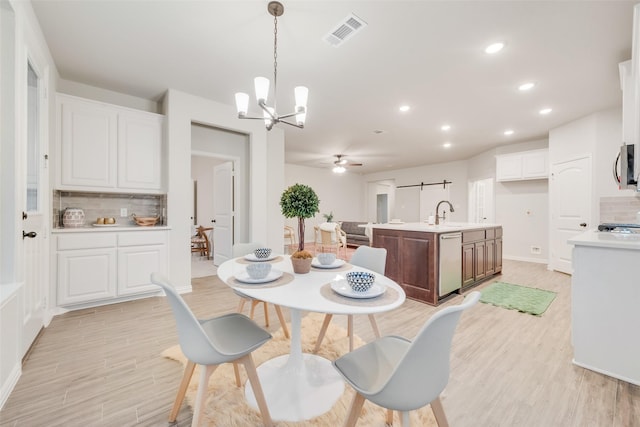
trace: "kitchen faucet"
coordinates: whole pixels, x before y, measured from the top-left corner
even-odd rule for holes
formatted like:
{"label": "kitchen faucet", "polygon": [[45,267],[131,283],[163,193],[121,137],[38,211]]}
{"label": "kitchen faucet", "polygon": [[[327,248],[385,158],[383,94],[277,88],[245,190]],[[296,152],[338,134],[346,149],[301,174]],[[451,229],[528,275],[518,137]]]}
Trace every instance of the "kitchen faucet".
{"label": "kitchen faucet", "polygon": [[449,205],[450,211],[450,212],[454,212],[455,211],[453,206],[450,202],[446,200],[439,201],[436,207],[436,213],[435,224],[439,226],[439,219],[442,218],[443,222],[446,218],[446,213],[444,210],[441,218],[438,214],[438,212],[439,208],[442,203],[446,203]]}

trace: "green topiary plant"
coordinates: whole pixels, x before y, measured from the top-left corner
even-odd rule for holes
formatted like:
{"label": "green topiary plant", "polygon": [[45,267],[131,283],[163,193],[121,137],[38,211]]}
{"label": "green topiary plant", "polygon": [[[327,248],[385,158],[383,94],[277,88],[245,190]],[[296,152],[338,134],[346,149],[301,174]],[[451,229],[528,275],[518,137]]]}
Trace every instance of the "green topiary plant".
{"label": "green topiary plant", "polygon": [[[301,184],[296,183],[295,185],[291,186],[284,191],[281,197],[280,204],[283,215],[287,218],[298,218],[298,229],[299,239],[298,252],[305,252],[304,250],[305,219],[313,217],[319,210],[319,200],[317,195],[311,187]],[[299,256],[293,253],[292,257],[299,258],[307,258],[306,254],[298,254]],[[313,258],[310,253],[308,258]]]}

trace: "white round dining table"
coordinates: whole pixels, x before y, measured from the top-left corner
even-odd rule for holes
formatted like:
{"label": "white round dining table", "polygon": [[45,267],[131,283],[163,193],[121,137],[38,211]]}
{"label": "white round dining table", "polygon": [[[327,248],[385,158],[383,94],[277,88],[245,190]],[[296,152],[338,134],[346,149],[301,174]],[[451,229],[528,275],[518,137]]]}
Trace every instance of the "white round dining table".
{"label": "white round dining table", "polygon": [[[402,305],[405,300],[405,293],[395,281],[376,273],[375,284],[383,287],[385,293],[375,298],[348,298],[335,294],[330,288],[331,284],[344,283],[347,271],[372,271],[346,263],[337,269],[312,268],[307,274],[294,274],[289,256],[277,255],[271,262],[273,272],[282,272],[283,276],[273,282],[252,284],[240,282],[237,277],[246,277],[246,267],[252,262],[242,257],[229,260],[218,266],[217,275],[226,284],[250,297],[289,308],[291,316],[291,334],[290,353],[270,360],[260,365],[257,370],[271,416],[276,421],[300,421],[310,419],[329,411],[344,391],[344,382],[329,360],[316,355],[302,352],[301,337],[301,311],[349,315],[372,314],[390,311]],[[244,387],[248,404],[257,409],[257,404],[249,383]]]}

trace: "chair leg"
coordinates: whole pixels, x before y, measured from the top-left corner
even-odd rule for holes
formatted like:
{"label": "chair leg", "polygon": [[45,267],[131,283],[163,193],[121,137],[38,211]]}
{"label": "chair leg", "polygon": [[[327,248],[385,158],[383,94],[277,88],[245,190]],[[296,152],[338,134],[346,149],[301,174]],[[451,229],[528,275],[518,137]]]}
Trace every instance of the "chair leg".
{"label": "chair leg", "polygon": [[260,302],[256,300],[252,300],[251,302],[250,315],[249,317],[253,320],[254,316],[255,308],[259,303]]}
{"label": "chair leg", "polygon": [[186,392],[194,371],[196,365],[193,361],[188,360],[184,370],[183,376],[176,396],[175,401],[169,416],[169,422],[172,423],[176,421],[178,413],[183,402]]}
{"label": "chair leg", "polygon": [[373,330],[376,338],[380,338],[380,334],[375,318],[373,314],[369,314],[368,316]]}
{"label": "chair leg", "polygon": [[269,327],[269,317],[267,304],[268,303],[263,301],[263,307],[265,319],[265,323],[266,327]]}
{"label": "chair leg", "polygon": [[386,425],[389,426],[393,426],[393,410],[389,409],[387,409],[386,418]]}
{"label": "chair leg", "polygon": [[241,387],[241,381],[238,364],[235,362],[234,361],[233,366],[235,379],[237,387]]}
{"label": "chair leg", "polygon": [[198,387],[196,399],[194,406],[194,411],[192,421],[192,427],[196,427],[200,426],[203,413],[204,405],[206,399],[206,395],[208,391],[208,385],[209,379],[213,372],[214,372],[218,365],[209,365],[205,366],[201,366],[201,372],[200,383]]}
{"label": "chair leg", "polygon": [[352,402],[351,407],[348,414],[343,427],[354,427],[360,415],[362,407],[364,403],[365,399],[362,395],[356,392]]}
{"label": "chair leg", "polygon": [[290,337],[289,332],[286,323],[280,306],[278,305],[274,305],[275,310],[281,324],[283,331],[284,335],[288,340]]}
{"label": "chair leg", "polygon": [[348,329],[349,345],[349,351],[353,351],[354,339],[353,317],[353,315],[348,315],[348,326],[347,331]]}
{"label": "chair leg", "polygon": [[436,420],[438,427],[448,427],[448,423],[440,397],[439,396],[431,402],[430,405]]}
{"label": "chair leg", "polygon": [[246,299],[241,297],[238,306],[237,311],[238,313],[242,313],[244,306],[247,300]]}
{"label": "chair leg", "polygon": [[249,354],[239,359],[244,365],[256,399],[257,404],[262,417],[263,425],[266,427],[272,427],[273,423],[270,416],[264,395],[251,354]]}
{"label": "chair leg", "polygon": [[320,331],[317,340],[316,345],[314,349],[314,353],[317,353],[319,351],[320,347],[332,318],[333,314],[326,314]]}

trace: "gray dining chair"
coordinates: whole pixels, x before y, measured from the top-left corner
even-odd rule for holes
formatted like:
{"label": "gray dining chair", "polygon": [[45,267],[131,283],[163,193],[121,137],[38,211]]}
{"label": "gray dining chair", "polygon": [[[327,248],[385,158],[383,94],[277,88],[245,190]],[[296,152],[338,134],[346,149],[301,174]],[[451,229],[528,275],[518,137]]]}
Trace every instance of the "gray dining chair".
{"label": "gray dining chair", "polygon": [[[384,248],[376,248],[365,246],[359,246],[354,253],[349,261],[352,265],[362,267],[373,271],[379,274],[384,275],[386,267],[386,262],[387,250]],[[314,352],[318,352],[332,318],[333,314],[326,314],[314,348]],[[354,335],[353,328],[353,315],[348,315],[347,320],[347,331],[349,339],[349,351],[353,350]],[[369,314],[368,316],[376,338],[380,338],[380,333],[373,314]]]}
{"label": "gray dining chair", "polygon": [[176,322],[180,347],[188,361],[183,376],[169,419],[170,423],[175,421],[196,365],[201,365],[201,374],[194,407],[192,426],[200,426],[210,376],[221,363],[233,363],[237,386],[241,386],[237,366],[238,362],[243,364],[252,387],[265,426],[273,425],[251,353],[273,337],[246,316],[239,313],[234,313],[208,319],[197,319],[185,302],[165,276],[158,273],[151,273],[151,282],[163,289],[171,306]]}
{"label": "gray dining chair", "polygon": [[[250,302],[250,312],[249,316],[252,320],[254,316],[255,307],[262,303],[264,312],[266,327],[269,327],[268,302],[256,299],[255,299],[235,289],[234,288],[234,293],[240,297],[237,312],[242,313],[245,303]],[[253,243],[237,243],[233,245],[232,252],[234,258],[241,257],[252,253],[257,249],[265,246],[260,243]],[[280,306],[275,304],[273,305],[286,338],[290,338],[289,331]]]}
{"label": "gray dining chair", "polygon": [[448,425],[440,396],[449,381],[451,344],[454,333],[462,312],[477,303],[481,292],[475,291],[467,295],[462,304],[445,308],[434,314],[421,329],[413,341],[397,336],[385,336],[361,347],[337,359],[332,364],[356,392],[344,426],[349,427],[355,426],[365,400],[369,400],[377,405],[388,409],[386,423],[392,424],[394,410],[402,412],[402,427],[409,427],[409,412],[430,404],[438,425],[444,427]]}

